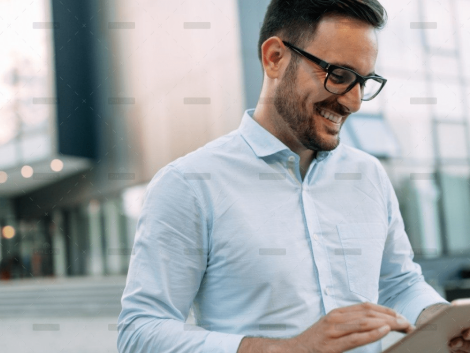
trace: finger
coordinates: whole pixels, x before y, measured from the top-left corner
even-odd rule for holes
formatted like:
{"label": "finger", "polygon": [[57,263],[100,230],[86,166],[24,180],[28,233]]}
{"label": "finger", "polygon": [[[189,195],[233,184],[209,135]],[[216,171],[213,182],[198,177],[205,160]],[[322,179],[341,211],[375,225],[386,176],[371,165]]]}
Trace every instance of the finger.
{"label": "finger", "polygon": [[470,328],[467,329],[462,331],[462,337],[466,340],[470,340]]}
{"label": "finger", "polygon": [[376,317],[365,317],[359,313],[351,313],[349,314],[345,314],[341,317],[341,321],[334,324],[334,333],[332,333],[332,337],[341,337],[356,332],[370,331],[378,328],[387,324],[392,330],[408,333],[416,329],[406,319],[398,320],[401,318],[392,318],[388,315],[379,313],[375,313]]}
{"label": "finger", "polygon": [[398,313],[394,310],[390,308],[380,305],[368,302],[363,302],[365,303],[356,304],[348,306],[335,309],[336,310],[343,313],[350,312],[362,311],[366,309],[367,309],[380,313],[386,314],[390,316],[397,317]]}
{"label": "finger", "polygon": [[469,352],[470,350],[470,342],[464,340],[460,337],[450,341],[450,345],[451,349],[456,350],[462,350],[465,352]]}
{"label": "finger", "polygon": [[360,346],[370,343],[374,342],[382,338],[390,332],[390,326],[386,325],[379,328],[370,331],[360,332],[356,332],[342,337],[336,340],[335,343],[338,347],[341,352]]}

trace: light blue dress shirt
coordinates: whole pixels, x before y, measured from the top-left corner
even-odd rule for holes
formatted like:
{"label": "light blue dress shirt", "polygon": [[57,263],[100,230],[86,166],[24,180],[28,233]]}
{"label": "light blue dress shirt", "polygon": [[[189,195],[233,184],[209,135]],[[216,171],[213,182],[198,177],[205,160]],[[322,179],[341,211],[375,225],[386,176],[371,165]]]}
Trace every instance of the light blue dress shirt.
{"label": "light blue dress shirt", "polygon": [[[254,108],[245,112],[239,128],[178,159],[159,170],[148,185],[142,211],[139,220],[118,322],[118,348],[120,353],[235,353],[243,336],[287,338],[301,333],[333,309],[368,301],[392,308],[414,323],[422,310],[429,305],[445,301],[423,278],[420,266],[412,261],[413,255],[400,213],[395,193],[383,167],[375,157],[341,143],[335,150],[319,152],[302,180],[299,170],[299,157],[252,118]],[[381,340],[349,351],[365,353],[381,352]],[[192,305],[197,326],[186,323]]]}

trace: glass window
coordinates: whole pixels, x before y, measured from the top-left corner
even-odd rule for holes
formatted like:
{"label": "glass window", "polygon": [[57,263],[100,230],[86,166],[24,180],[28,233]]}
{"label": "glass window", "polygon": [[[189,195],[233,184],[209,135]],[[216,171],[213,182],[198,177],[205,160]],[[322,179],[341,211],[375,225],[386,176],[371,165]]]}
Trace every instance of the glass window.
{"label": "glass window", "polygon": [[454,16],[449,0],[427,0],[421,2],[424,10],[424,17],[423,21],[436,23],[436,29],[422,29],[425,33],[427,42],[429,46],[437,50],[455,50],[456,48],[454,29]]}
{"label": "glass window", "polygon": [[357,143],[360,149],[377,157],[391,157],[399,155],[399,146],[390,128],[380,115],[372,115],[368,116],[364,115],[352,115],[347,120],[345,124],[348,123],[350,131],[355,138],[354,139]]}
{"label": "glass window", "polygon": [[434,81],[433,84],[433,96],[437,99],[436,104],[432,106],[435,107],[435,112],[444,120],[463,120],[463,112],[462,89],[458,84],[454,84]]}
{"label": "glass window", "polygon": [[50,155],[51,151],[51,144],[49,136],[45,132],[40,134],[30,135],[23,136],[20,141],[22,160],[24,162],[29,162],[41,160],[46,158]]}
{"label": "glass window", "polygon": [[439,150],[441,158],[467,158],[468,153],[467,149],[465,131],[465,126],[461,124],[438,124],[438,130]]}

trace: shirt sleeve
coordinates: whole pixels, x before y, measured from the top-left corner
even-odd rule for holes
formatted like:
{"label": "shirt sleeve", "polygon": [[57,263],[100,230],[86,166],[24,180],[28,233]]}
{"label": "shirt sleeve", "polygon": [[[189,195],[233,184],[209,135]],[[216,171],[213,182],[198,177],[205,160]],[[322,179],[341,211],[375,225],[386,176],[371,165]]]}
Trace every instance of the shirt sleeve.
{"label": "shirt sleeve", "polygon": [[206,268],[208,244],[208,224],[206,214],[192,186],[175,167],[168,165],[160,170],[153,178],[147,187],[142,211],[137,224],[136,234],[125,287],[121,300],[122,310],[118,318],[118,331],[117,346],[120,353],[152,352],[167,353],[235,353],[244,335],[216,332],[185,323],[192,303],[197,293]]}
{"label": "shirt sleeve", "polygon": [[426,282],[422,273],[421,266],[413,261],[414,256],[410,242],[404,228],[404,223],[399,208],[399,204],[393,187],[383,167],[380,165],[382,184],[384,191],[384,199],[388,213],[388,233],[385,245],[382,262],[379,285],[379,298],[378,303],[391,308],[405,316],[410,323],[415,324],[422,310],[433,304],[440,303],[449,303],[431,286]]}

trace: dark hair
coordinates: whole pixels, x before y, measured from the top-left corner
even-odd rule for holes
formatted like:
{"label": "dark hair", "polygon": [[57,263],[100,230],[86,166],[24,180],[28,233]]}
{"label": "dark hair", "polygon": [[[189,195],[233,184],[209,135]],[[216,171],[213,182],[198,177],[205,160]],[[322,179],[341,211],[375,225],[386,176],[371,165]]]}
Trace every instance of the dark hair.
{"label": "dark hair", "polygon": [[[310,41],[312,40],[319,22],[324,15],[339,15],[360,20],[371,25],[377,29],[381,29],[385,26],[387,19],[387,13],[383,6],[376,0],[272,0],[269,5],[260,31],[260,35],[258,43],[258,56],[262,66],[262,56],[261,47],[264,42],[269,38],[277,35],[294,45],[302,48]],[[297,56],[293,57],[297,57],[294,61],[301,60]]]}

